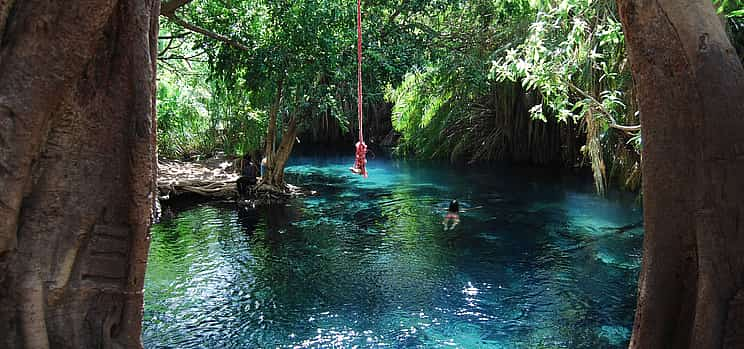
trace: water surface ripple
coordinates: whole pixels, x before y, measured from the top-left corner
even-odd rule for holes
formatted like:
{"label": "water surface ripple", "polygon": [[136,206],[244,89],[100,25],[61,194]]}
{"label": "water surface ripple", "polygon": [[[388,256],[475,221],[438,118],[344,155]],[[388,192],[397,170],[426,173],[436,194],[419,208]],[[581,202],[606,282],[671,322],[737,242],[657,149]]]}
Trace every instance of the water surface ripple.
{"label": "water surface ripple", "polygon": [[[641,249],[642,229],[629,227],[641,221],[641,212],[632,197],[601,199],[591,193],[591,183],[533,170],[521,170],[505,167],[460,169],[428,163],[400,162],[381,159],[370,160],[370,179],[364,180],[347,172],[351,158],[299,158],[289,168],[288,180],[318,192],[286,206],[246,211],[227,204],[200,205],[177,213],[174,218],[154,226],[146,281],[143,341],[148,348],[627,348],[632,321]],[[459,198],[464,209],[461,226],[447,232],[442,228],[442,216],[450,198]]]}

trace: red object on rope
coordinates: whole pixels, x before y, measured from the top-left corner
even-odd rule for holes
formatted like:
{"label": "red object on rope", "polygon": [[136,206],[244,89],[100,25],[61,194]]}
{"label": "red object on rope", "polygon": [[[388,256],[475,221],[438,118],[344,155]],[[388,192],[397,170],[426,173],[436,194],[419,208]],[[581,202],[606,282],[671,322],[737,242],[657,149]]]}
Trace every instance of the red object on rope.
{"label": "red object on rope", "polygon": [[367,148],[363,138],[363,108],[362,85],[362,28],[361,5],[361,0],[357,0],[357,11],[358,55],[358,113],[359,135],[359,139],[355,146],[356,152],[355,163],[352,172],[359,174],[367,178],[366,163],[367,163],[366,158]]}

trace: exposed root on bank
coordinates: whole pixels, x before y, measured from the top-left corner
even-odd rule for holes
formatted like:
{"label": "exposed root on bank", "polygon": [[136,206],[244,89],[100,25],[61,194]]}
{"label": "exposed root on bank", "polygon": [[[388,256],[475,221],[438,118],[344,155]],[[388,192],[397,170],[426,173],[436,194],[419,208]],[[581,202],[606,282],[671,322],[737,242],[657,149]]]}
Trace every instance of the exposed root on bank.
{"label": "exposed root on bank", "polygon": [[174,199],[187,194],[213,199],[238,199],[238,203],[242,205],[256,206],[283,203],[294,197],[315,194],[312,192],[304,191],[299,187],[291,185],[280,187],[262,184],[251,188],[247,196],[243,198],[239,198],[236,182],[240,176],[235,170],[234,161],[223,157],[216,157],[207,160],[196,162],[186,162],[174,160],[159,160],[158,183],[159,200],[164,201]]}
{"label": "exposed root on bank", "polygon": [[246,198],[241,198],[238,202],[240,205],[251,206],[253,207],[281,203],[285,203],[294,197],[305,195],[312,195],[315,193],[304,191],[299,187],[287,184],[284,188],[280,188],[268,185],[259,185],[251,189]]}
{"label": "exposed root on bank", "polygon": [[201,162],[185,162],[174,160],[165,160],[159,161],[157,186],[160,200],[167,200],[188,193],[214,198],[238,198],[236,182],[239,176],[234,170],[233,162],[223,158],[214,158]]}

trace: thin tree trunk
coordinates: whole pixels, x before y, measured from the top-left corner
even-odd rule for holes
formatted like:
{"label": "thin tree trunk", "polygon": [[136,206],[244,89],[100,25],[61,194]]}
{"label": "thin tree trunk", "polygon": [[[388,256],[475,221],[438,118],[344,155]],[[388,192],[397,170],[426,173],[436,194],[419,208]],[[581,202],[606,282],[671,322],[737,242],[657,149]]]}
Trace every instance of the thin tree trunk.
{"label": "thin tree trunk", "polygon": [[279,146],[274,153],[272,157],[273,161],[271,169],[267,169],[265,175],[262,179],[261,185],[265,185],[275,190],[283,191],[285,187],[284,178],[284,168],[288,159],[291,154],[295,141],[297,133],[297,119],[294,115],[290,120],[287,129],[285,129],[282,135],[282,140]]}
{"label": "thin tree trunk", "polygon": [[283,97],[283,79],[279,79],[277,86],[277,93],[269,112],[269,119],[264,153],[267,160],[265,167],[265,174],[272,173],[275,166],[274,163],[274,157],[275,147],[278,116]]}
{"label": "thin tree trunk", "polygon": [[744,71],[709,0],[618,0],[642,116],[644,216],[645,220],[644,257],[639,283],[639,298],[630,348],[744,348],[744,223],[744,75]]}
{"label": "thin tree trunk", "polygon": [[26,0],[13,2],[0,1],[0,14],[9,13],[5,27],[0,25],[0,70],[0,348],[141,348],[142,288],[149,241],[149,229],[154,202],[155,166],[155,80],[159,0],[78,0],[58,1]]}
{"label": "thin tree trunk", "polygon": [[289,124],[283,135],[282,141],[276,153],[275,166],[275,172],[273,176],[273,183],[281,187],[284,187],[284,169],[294,146],[297,134],[297,119],[294,115],[289,122]]}

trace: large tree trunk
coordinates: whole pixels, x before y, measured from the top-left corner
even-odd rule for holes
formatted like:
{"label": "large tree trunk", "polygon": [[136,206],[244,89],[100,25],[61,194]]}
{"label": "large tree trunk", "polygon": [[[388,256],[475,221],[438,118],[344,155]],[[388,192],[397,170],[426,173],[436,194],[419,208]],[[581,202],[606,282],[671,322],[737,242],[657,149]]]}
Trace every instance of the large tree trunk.
{"label": "large tree trunk", "polygon": [[155,77],[159,0],[40,0],[0,1],[0,348],[140,348],[143,279],[149,242],[148,236],[154,202],[155,150]]}
{"label": "large tree trunk", "polygon": [[645,226],[644,259],[640,277],[638,305],[630,347],[636,348],[744,348],[744,102],[744,71],[709,0],[618,0],[634,77],[637,86],[643,127],[643,181]]}

